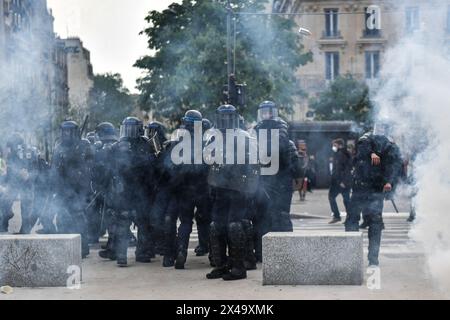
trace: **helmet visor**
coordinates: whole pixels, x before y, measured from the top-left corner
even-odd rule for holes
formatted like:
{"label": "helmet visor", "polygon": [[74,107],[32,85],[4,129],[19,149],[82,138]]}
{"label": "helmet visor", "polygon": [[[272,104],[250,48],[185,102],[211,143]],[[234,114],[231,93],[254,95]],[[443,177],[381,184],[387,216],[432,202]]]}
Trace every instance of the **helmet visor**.
{"label": "helmet visor", "polygon": [[258,122],[260,122],[266,120],[274,120],[278,118],[278,109],[276,108],[266,107],[268,108],[262,108],[258,110]]}
{"label": "helmet visor", "polygon": [[64,128],[62,129],[61,130],[61,140],[64,142],[71,142],[75,141],[80,138],[78,130],[75,128]]}
{"label": "helmet visor", "polygon": [[143,134],[143,130],[142,126],[138,125],[137,125],[125,124],[127,125],[122,125],[120,128],[120,138],[129,138],[133,139],[141,137]]}
{"label": "helmet visor", "polygon": [[217,124],[217,129],[235,129],[239,127],[239,120],[236,114],[234,113],[219,113],[216,120]]}

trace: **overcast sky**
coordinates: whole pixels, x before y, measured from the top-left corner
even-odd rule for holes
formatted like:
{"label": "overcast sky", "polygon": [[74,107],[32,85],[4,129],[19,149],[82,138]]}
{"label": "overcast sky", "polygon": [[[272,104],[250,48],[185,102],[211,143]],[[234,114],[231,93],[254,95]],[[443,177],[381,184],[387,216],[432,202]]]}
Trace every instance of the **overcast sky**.
{"label": "overcast sky", "polygon": [[95,73],[116,72],[121,73],[127,87],[133,92],[137,92],[134,88],[136,79],[140,76],[140,70],[131,66],[139,57],[151,53],[147,48],[146,37],[138,34],[146,25],[145,19],[147,12],[154,10],[164,10],[171,2],[181,2],[177,0],[133,0],[129,1],[119,0],[48,0],[48,6],[52,9],[55,20],[55,30],[61,37],[74,36],[79,36],[91,53],[91,59]]}

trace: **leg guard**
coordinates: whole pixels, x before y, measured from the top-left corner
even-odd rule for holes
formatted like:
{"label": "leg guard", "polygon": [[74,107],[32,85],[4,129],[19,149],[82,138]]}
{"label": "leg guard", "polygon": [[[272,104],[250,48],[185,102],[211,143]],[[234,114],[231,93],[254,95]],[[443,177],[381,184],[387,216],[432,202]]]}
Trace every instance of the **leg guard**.
{"label": "leg guard", "polygon": [[234,222],[229,224],[228,231],[228,238],[230,246],[229,247],[230,253],[231,269],[230,273],[224,275],[223,279],[227,281],[230,280],[235,280],[242,279],[246,278],[246,270],[244,264],[245,247],[246,237],[245,231],[243,226],[241,222]]}
{"label": "leg guard", "polygon": [[131,216],[130,212],[126,211],[121,211],[115,218],[115,234],[114,238],[115,242],[114,244],[117,260],[119,265],[126,265],[127,261],[127,253],[129,242],[129,232],[131,224]]}

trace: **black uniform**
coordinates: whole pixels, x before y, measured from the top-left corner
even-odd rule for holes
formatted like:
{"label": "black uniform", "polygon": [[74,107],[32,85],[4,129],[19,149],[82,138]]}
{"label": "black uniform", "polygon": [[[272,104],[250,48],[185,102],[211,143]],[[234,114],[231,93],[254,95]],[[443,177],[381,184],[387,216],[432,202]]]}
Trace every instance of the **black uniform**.
{"label": "black uniform", "polygon": [[[358,140],[356,147],[356,155],[354,160],[353,191],[350,203],[349,213],[345,223],[346,231],[358,231],[360,217],[362,213],[369,226],[368,234],[369,240],[369,252],[368,257],[370,265],[379,265],[378,259],[381,240],[381,236],[384,225],[382,215],[384,200],[386,195],[383,191],[385,185],[389,183],[393,186],[395,183],[396,176],[399,171],[399,151],[397,146],[389,141],[385,136],[366,134]],[[381,164],[377,166],[372,165],[371,154],[376,153],[381,159]]]}
{"label": "black uniform", "polygon": [[153,175],[152,170],[155,157],[153,149],[148,138],[144,137],[142,124],[137,118],[127,118],[124,122],[121,129],[121,137],[119,141],[113,145],[111,150],[113,174],[110,190],[107,194],[107,206],[114,209],[112,210],[114,229],[114,243],[113,245],[118,266],[127,266],[127,251],[129,243],[129,234],[131,223],[134,221],[138,228],[138,240],[136,250],[136,261],[141,262],[150,262],[150,259],[153,255],[151,244],[150,216],[147,211],[150,207],[150,190],[149,185]]}
{"label": "black uniform", "polygon": [[[201,113],[195,110],[189,110],[183,119],[183,125],[181,129],[190,135],[191,154],[190,163],[184,164],[174,165],[171,160],[169,151],[165,160],[166,171],[170,176],[170,201],[167,208],[165,223],[166,249],[164,266],[171,266],[173,258],[176,269],[183,269],[186,261],[190,235],[192,231],[193,222],[196,210],[206,210],[201,207],[204,205],[203,199],[204,195],[208,193],[206,182],[207,172],[207,167],[203,163],[199,164],[194,163],[195,146],[194,141],[194,127],[197,122],[201,130],[202,126],[202,117]],[[179,217],[180,223],[177,233],[176,222]],[[170,150],[179,142],[172,142]],[[189,138],[184,135],[183,139]]]}
{"label": "black uniform", "polygon": [[164,159],[167,154],[167,144],[166,129],[164,125],[158,122],[152,122],[147,125],[145,135],[154,147],[155,154],[155,158],[153,166],[153,176],[151,196],[150,221],[152,232],[152,238],[155,254],[164,255],[164,225],[165,215],[170,198],[170,194],[168,190],[168,176],[164,169]]}
{"label": "black uniform", "polygon": [[[117,142],[117,138],[114,126],[110,123],[105,122],[98,125],[95,132],[94,155],[94,160],[92,174],[92,181],[91,188],[93,192],[93,196],[88,213],[90,243],[98,243],[99,237],[105,234],[111,219],[109,214],[111,208],[106,207],[106,198],[105,196],[109,189],[112,175],[112,169],[110,164],[112,156],[111,152],[113,144]],[[108,230],[110,238],[112,230]]]}
{"label": "black uniform", "polygon": [[[212,256],[215,267],[207,276],[208,279],[222,278],[226,280],[236,280],[246,278],[246,268],[244,264],[246,249],[246,235],[244,221],[247,217],[247,199],[255,194],[257,189],[258,179],[258,173],[257,166],[250,165],[246,156],[246,164],[237,164],[236,158],[231,164],[215,164],[210,167],[208,181],[212,189],[213,198],[212,219],[210,230]],[[247,145],[250,137],[247,132],[239,129],[239,120],[236,110],[232,105],[220,106],[217,112],[217,128],[223,132],[225,146],[226,143],[225,129],[235,129],[236,136],[244,136]],[[229,254],[229,262],[227,258],[227,246]],[[223,153],[226,154],[226,146]]]}
{"label": "black uniform", "polygon": [[61,125],[62,133],[61,143],[55,149],[51,165],[51,174],[52,184],[56,195],[53,201],[53,206],[56,211],[56,222],[57,232],[62,234],[73,233],[80,234],[82,239],[82,256],[85,257],[89,254],[88,235],[88,229],[86,215],[86,210],[89,204],[90,199],[91,171],[93,160],[93,155],[91,146],[89,141],[80,138],[80,134],[78,126],[75,122],[67,121]]}
{"label": "black uniform", "polygon": [[267,130],[267,149],[272,156],[271,145],[271,130],[279,130],[279,136],[278,144],[279,148],[279,171],[274,175],[262,175],[260,181],[260,189],[258,192],[257,201],[260,211],[255,221],[256,232],[258,233],[256,247],[258,260],[262,260],[262,236],[268,232],[293,232],[293,226],[290,217],[290,211],[293,189],[293,179],[304,178],[304,171],[302,168],[302,161],[293,142],[289,139],[287,123],[278,118],[278,113],[276,105],[273,102],[267,101],[261,104],[259,108],[260,117],[259,122],[255,129],[258,135],[258,139],[261,140],[261,130]]}
{"label": "black uniform", "polygon": [[[201,181],[201,186],[206,186],[199,189],[199,195],[201,198],[195,214],[195,218],[197,227],[198,235],[198,239],[199,243],[195,250],[196,256],[203,256],[207,254],[210,250],[210,240],[209,242],[210,234],[211,215],[212,203],[211,194],[210,189],[207,182],[207,175],[203,175],[201,176],[206,179],[202,182]],[[207,119],[203,119],[203,133],[211,129],[212,129],[212,123]],[[210,261],[212,258],[210,254]]]}
{"label": "black uniform", "polygon": [[38,218],[39,214],[41,199],[40,187],[42,187],[41,180],[47,168],[45,160],[41,158],[37,149],[26,146],[23,140],[20,136],[16,135],[8,141],[7,146],[11,151],[7,157],[7,172],[4,181],[6,187],[6,191],[3,197],[4,218],[2,222],[2,231],[7,231],[8,224],[9,220],[13,217],[12,210],[13,203],[20,198],[20,205],[22,221],[20,232],[22,234],[26,234],[30,233]]}

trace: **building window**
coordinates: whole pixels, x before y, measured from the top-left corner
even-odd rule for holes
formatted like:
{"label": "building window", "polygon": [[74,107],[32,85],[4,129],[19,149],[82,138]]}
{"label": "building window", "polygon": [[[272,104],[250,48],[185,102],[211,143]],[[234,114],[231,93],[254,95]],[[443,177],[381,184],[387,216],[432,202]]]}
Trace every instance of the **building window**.
{"label": "building window", "polygon": [[417,7],[407,7],[406,10],[406,29],[407,33],[411,33],[419,29],[420,25],[419,16],[419,8]]}
{"label": "building window", "polygon": [[4,1],[3,5],[4,7],[4,14],[5,16],[9,16],[10,10],[10,2],[8,1]]}
{"label": "building window", "polygon": [[325,36],[328,37],[335,37],[339,36],[338,25],[338,9],[325,9]]}
{"label": "building window", "polygon": [[339,53],[337,52],[326,52],[325,56],[326,60],[325,62],[326,66],[326,80],[335,80],[339,75]]}
{"label": "building window", "polygon": [[380,52],[378,51],[367,51],[365,54],[365,59],[366,79],[373,79],[378,78],[380,69]]}

